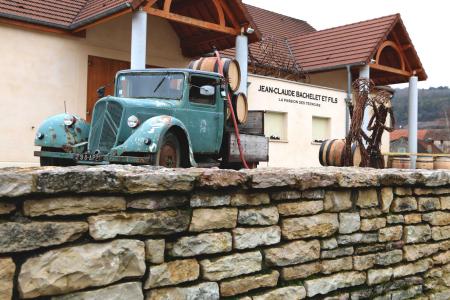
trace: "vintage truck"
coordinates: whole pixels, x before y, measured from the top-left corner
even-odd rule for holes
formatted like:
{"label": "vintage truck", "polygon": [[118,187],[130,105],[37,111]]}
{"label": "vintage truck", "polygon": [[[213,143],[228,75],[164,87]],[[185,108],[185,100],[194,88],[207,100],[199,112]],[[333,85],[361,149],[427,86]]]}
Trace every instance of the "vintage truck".
{"label": "vintage truck", "polygon": [[[35,156],[39,156],[41,165],[67,166],[77,164],[107,164],[111,163],[160,165],[165,167],[218,166],[225,168],[241,168],[241,164],[235,135],[226,119],[226,81],[220,74],[187,69],[146,69],[144,70],[123,70],[116,74],[114,96],[107,96],[100,99],[95,105],[91,124],[76,115],[65,113],[53,116],[45,120],[38,129],[35,139],[35,145],[41,147],[40,151],[35,151]],[[246,160],[253,166],[259,162],[268,160],[268,139],[260,131],[258,135],[242,133],[241,138]]]}

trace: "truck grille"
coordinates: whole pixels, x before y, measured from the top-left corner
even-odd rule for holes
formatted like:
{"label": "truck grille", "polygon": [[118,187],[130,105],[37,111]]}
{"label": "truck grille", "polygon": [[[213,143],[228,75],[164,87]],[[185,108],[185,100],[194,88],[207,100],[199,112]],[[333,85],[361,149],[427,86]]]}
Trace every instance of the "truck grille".
{"label": "truck grille", "polygon": [[103,154],[108,153],[112,147],[117,143],[117,135],[122,116],[123,108],[118,102],[101,102],[96,105],[93,118],[88,148],[89,152],[93,153],[98,150]]}

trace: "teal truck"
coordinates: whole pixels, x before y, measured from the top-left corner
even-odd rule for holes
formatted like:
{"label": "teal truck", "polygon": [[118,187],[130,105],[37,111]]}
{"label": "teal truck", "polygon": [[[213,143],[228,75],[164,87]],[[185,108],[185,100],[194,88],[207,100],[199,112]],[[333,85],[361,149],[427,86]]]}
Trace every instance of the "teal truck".
{"label": "teal truck", "polygon": [[[66,166],[78,164],[87,164],[91,165],[116,163],[123,164],[156,165],[168,167],[215,166],[226,168],[241,168],[241,164],[235,135],[226,116],[226,95],[227,91],[225,79],[216,73],[185,69],[148,69],[144,70],[123,70],[116,74],[114,96],[107,96],[100,99],[95,105],[91,124],[76,115],[65,113],[53,116],[45,120],[39,127],[35,137],[35,145],[40,147],[40,151],[35,151],[35,156],[39,156],[41,165]],[[260,162],[268,160],[268,140],[263,134],[263,129],[259,131],[252,127],[249,134],[242,128],[241,141],[246,159],[253,167]],[[257,124],[257,128],[262,128],[262,124]]]}

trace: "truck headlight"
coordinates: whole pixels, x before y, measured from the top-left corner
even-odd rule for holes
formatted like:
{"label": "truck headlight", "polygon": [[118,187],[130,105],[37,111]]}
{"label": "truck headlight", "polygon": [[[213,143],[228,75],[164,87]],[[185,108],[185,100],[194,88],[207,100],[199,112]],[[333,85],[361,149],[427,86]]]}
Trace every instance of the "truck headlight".
{"label": "truck headlight", "polygon": [[63,121],[66,126],[72,126],[76,121],[76,120],[75,116],[71,115],[67,115],[64,117],[64,121]]}
{"label": "truck headlight", "polygon": [[133,115],[128,118],[127,123],[130,128],[136,128],[139,124],[140,123],[138,117],[137,117],[134,115]]}

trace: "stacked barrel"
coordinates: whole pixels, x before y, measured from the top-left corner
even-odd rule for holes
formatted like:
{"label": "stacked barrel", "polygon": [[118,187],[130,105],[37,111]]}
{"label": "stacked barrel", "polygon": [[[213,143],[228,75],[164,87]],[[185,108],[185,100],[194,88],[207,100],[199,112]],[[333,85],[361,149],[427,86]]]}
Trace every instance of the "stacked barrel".
{"label": "stacked barrel", "polygon": [[[223,69],[223,74],[227,83],[228,94],[232,95],[231,99],[237,122],[240,124],[245,124],[248,117],[248,102],[245,94],[237,92],[239,88],[241,79],[241,74],[239,64],[236,59],[225,58],[221,58]],[[219,62],[216,57],[202,57],[198,59],[191,61],[188,67],[191,69],[219,73]],[[230,120],[231,114],[226,103],[226,116],[227,120]]]}
{"label": "stacked barrel", "polygon": [[[319,161],[322,166],[344,166],[345,146],[345,139],[330,139],[322,142],[319,152]],[[354,144],[352,147],[352,166],[360,166],[361,161],[361,157],[360,148]]]}

